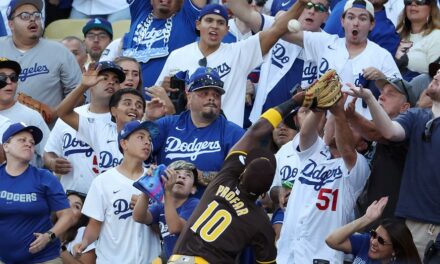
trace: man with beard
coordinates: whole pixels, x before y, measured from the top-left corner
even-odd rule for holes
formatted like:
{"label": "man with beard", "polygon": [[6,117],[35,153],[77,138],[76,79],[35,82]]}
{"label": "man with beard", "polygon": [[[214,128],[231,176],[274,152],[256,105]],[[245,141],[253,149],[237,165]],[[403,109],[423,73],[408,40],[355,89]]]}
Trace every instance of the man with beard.
{"label": "man with beard", "polygon": [[440,197],[437,192],[440,188],[440,172],[438,168],[440,149],[440,133],[439,128],[440,122],[440,71],[439,69],[427,89],[427,94],[433,101],[431,109],[412,108],[392,120],[375,99],[369,90],[356,87],[350,87],[350,94],[365,100],[369,106],[376,127],[387,140],[398,142],[405,140],[409,142],[408,152],[403,173],[399,197],[396,208],[395,215],[406,219],[406,223],[412,233],[419,255],[423,258],[424,251],[428,242],[435,239],[440,230]]}
{"label": "man with beard", "polygon": [[[348,83],[353,83],[358,86],[368,87],[368,81],[373,81],[390,77],[402,78],[393,58],[389,52],[375,43],[368,40],[368,35],[375,25],[375,15],[373,5],[367,0],[350,0],[345,3],[343,15],[341,17],[341,22],[345,32],[345,38],[340,38],[336,35],[332,35],[322,32],[313,32],[301,31],[290,34],[284,38],[303,47],[304,47],[306,58],[315,62],[318,66],[317,74],[319,79],[328,69],[335,69],[340,77],[343,84]],[[356,111],[367,118],[371,118],[368,108],[362,100],[356,101]],[[305,6],[303,0],[295,2],[295,5]]]}
{"label": "man with beard", "polygon": [[[227,120],[224,116],[220,114],[221,96],[225,93],[222,82],[217,72],[211,68],[199,67],[189,79],[187,96],[188,100],[188,110],[179,115],[167,116],[160,119],[155,122],[159,126],[160,134],[153,140],[154,152],[157,156],[157,160],[158,164],[162,163],[167,165],[178,159],[185,160],[193,163],[201,172],[197,173],[200,185],[198,189],[198,195],[203,193],[204,188],[217,174],[220,169],[227,154],[235,143],[243,136],[244,130],[235,124]],[[151,111],[147,110],[147,114]]]}
{"label": "man with beard", "polygon": [[106,19],[102,18],[91,18],[85,25],[82,30],[84,37],[84,43],[86,47],[87,52],[89,56],[89,61],[98,61],[102,54],[104,50],[113,39],[113,32],[112,25]]}
{"label": "man with beard", "polygon": [[21,65],[22,71],[19,77],[18,88],[17,92],[23,92],[37,100],[49,106],[53,110],[49,115],[51,120],[45,120],[50,122],[54,120],[55,114],[54,110],[65,96],[81,82],[81,71],[79,66],[71,52],[60,43],[48,40],[42,38],[43,30],[42,22],[43,18],[42,14],[43,4],[43,0],[12,0],[9,5],[7,10],[8,24],[12,32],[12,36],[0,38],[0,56],[16,61]]}

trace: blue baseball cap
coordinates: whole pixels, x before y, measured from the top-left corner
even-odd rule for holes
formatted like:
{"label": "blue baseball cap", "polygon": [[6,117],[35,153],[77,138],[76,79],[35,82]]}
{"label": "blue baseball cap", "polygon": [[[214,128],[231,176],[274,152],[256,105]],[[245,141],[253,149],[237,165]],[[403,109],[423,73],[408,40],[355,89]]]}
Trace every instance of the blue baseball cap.
{"label": "blue baseball cap", "polygon": [[42,131],[37,127],[35,126],[28,126],[25,124],[21,122],[22,123],[16,123],[12,124],[7,128],[2,137],[2,142],[4,143],[8,141],[11,137],[23,131],[27,131],[31,133],[34,139],[36,145],[42,141],[43,135]]}
{"label": "blue baseball cap", "polygon": [[43,1],[41,0],[11,0],[6,11],[6,15],[9,21],[10,20],[12,19],[12,15],[17,8],[23,5],[28,4],[35,6],[39,12],[42,12],[43,6]]}
{"label": "blue baseball cap", "polygon": [[86,23],[82,30],[84,37],[85,37],[88,32],[92,29],[100,29],[104,30],[108,35],[109,33],[110,38],[113,39],[113,31],[112,26],[110,22],[103,18],[92,18]]}
{"label": "blue baseball cap", "polygon": [[123,154],[123,151],[120,145],[120,141],[123,139],[126,139],[134,132],[141,129],[148,131],[152,139],[154,139],[159,133],[159,129],[157,125],[153,122],[149,121],[146,121],[142,122],[138,120],[134,120],[126,123],[125,124],[122,129],[118,134],[118,139],[119,149]]}
{"label": "blue baseball cap", "polygon": [[95,64],[95,69],[99,66],[101,67],[98,74],[100,74],[103,72],[109,71],[115,73],[117,76],[121,84],[126,78],[126,76],[121,66],[120,66],[116,64],[112,61],[100,61]]}
{"label": "blue baseball cap", "polygon": [[187,82],[188,88],[188,92],[191,92],[207,88],[212,88],[216,89],[222,96],[225,92],[223,88],[224,84],[217,72],[213,69],[208,67],[200,67],[192,74]]}
{"label": "blue baseball cap", "polygon": [[198,18],[199,22],[203,17],[204,16],[209,14],[213,14],[221,16],[225,19],[226,23],[228,23],[228,13],[225,7],[219,4],[207,4],[209,5],[205,5],[203,9],[201,11]]}

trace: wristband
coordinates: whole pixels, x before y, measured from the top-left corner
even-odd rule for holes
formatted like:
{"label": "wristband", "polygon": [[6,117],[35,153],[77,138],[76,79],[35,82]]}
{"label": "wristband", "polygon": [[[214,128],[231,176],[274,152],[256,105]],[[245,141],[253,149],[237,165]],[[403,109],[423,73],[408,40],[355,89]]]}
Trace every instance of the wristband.
{"label": "wristband", "polygon": [[281,115],[278,111],[273,108],[271,108],[261,115],[262,118],[264,118],[269,121],[274,128],[275,128],[280,124],[282,120],[282,116]]}

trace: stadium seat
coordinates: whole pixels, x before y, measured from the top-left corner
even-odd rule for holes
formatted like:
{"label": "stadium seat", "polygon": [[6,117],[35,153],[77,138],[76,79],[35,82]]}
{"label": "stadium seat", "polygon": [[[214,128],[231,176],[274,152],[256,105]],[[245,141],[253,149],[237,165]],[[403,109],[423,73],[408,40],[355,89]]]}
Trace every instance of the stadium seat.
{"label": "stadium seat", "polygon": [[45,38],[55,40],[60,40],[68,36],[75,36],[81,39],[85,38],[82,32],[82,29],[88,20],[89,19],[61,19],[52,22],[46,27],[44,35]]}
{"label": "stadium seat", "polygon": [[113,39],[121,38],[126,33],[130,30],[130,20],[121,20],[112,23],[113,33]]}

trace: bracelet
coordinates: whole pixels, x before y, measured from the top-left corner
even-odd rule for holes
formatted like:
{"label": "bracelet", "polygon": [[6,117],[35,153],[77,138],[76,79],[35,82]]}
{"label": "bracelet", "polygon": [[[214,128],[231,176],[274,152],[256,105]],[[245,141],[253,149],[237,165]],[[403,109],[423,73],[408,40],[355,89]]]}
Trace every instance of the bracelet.
{"label": "bracelet", "polygon": [[278,111],[273,108],[268,109],[267,111],[260,116],[263,118],[264,118],[269,121],[274,128],[275,128],[280,124],[282,120],[282,116],[281,115]]}

